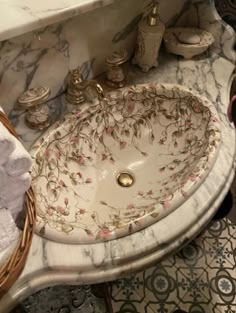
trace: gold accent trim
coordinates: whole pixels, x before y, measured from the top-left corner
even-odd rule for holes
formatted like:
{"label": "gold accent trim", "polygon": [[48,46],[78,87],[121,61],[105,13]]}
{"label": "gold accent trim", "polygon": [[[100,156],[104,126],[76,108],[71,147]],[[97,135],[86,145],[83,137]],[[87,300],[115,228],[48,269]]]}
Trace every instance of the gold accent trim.
{"label": "gold accent trim", "polygon": [[69,101],[69,103],[74,104],[76,105],[84,102],[85,100],[85,93],[86,89],[90,87],[91,88],[95,90],[99,100],[103,100],[106,99],[105,96],[104,92],[101,86],[94,80],[90,80],[84,81],[81,76],[78,69],[75,69],[70,72],[68,80],[68,86],[66,96],[67,101]]}
{"label": "gold accent trim", "polygon": [[148,15],[147,20],[147,24],[150,26],[156,26],[158,21],[158,14],[159,4],[155,5],[152,9],[151,13]]}
{"label": "gold accent trim", "polygon": [[131,173],[127,172],[122,172],[117,175],[117,181],[120,186],[123,187],[127,188],[133,186],[134,182],[135,184],[135,179],[133,175]]}
{"label": "gold accent trim", "polygon": [[38,86],[40,87],[31,88],[23,93],[23,94],[19,96],[18,101],[18,106],[22,109],[27,111],[25,115],[25,122],[27,126],[33,129],[43,130],[49,126],[51,120],[49,114],[49,110],[46,106],[42,106],[48,99],[51,93],[50,89],[48,87]]}

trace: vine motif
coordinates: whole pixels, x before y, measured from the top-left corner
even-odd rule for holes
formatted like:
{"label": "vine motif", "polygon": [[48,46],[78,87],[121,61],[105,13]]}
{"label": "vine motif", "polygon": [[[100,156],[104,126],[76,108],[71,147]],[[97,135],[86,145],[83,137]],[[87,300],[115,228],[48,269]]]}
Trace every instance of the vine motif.
{"label": "vine motif", "polygon": [[[219,122],[213,108],[209,108],[208,102],[179,87],[168,85],[149,84],[131,87],[109,94],[107,102],[92,103],[87,109],[70,113],[60,122],[55,123],[34,146],[31,151],[34,161],[32,170],[33,186],[36,196],[38,211],[38,231],[42,234],[55,231],[70,236],[74,233],[81,235],[79,241],[86,242],[109,239],[133,232],[155,222],[172,211],[186,199],[197,187],[204,176],[210,169],[220,141],[220,135],[218,127]],[[96,171],[116,165],[122,157],[132,153],[139,160],[151,160],[153,176],[147,179],[140,190],[136,188],[132,193],[132,197],[118,203],[106,198],[106,194],[97,195],[96,190],[98,186]]]}

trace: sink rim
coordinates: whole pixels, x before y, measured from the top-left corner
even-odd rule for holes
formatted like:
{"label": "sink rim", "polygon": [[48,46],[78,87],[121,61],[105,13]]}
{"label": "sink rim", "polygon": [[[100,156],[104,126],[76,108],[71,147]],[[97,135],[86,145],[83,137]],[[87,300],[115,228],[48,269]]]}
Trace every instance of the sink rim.
{"label": "sink rim", "polygon": [[[210,120],[211,124],[219,131],[218,136],[215,137],[219,140],[214,153],[209,154],[210,166],[208,170],[204,172],[204,177],[195,184],[195,187],[190,193],[191,196],[198,188],[205,179],[213,166],[218,155],[220,145],[220,141],[219,120],[217,120],[218,115],[216,110],[213,104],[209,102],[206,98],[201,96],[192,90],[177,84],[165,84],[149,83],[145,84],[134,85],[130,87],[127,87],[117,91],[114,91],[110,94],[114,95],[122,93],[131,88],[148,88],[153,87],[157,88],[158,87],[163,86],[167,88],[172,88],[181,89],[181,91],[187,92],[196,97],[205,103],[209,109],[211,113],[213,113]],[[118,236],[115,233],[114,236],[112,235],[108,238],[102,238],[101,242],[114,239],[128,235],[128,234]],[[178,207],[184,203],[188,198],[183,201],[175,201],[175,208],[169,213],[164,216],[166,216],[172,212]],[[63,239],[60,235],[57,238],[54,233],[54,240],[58,241],[62,243],[68,243],[68,241]],[[71,240],[69,243],[81,244],[88,243],[95,243],[99,242],[99,240],[91,242],[83,241],[80,242]],[[131,234],[141,229],[148,227],[152,224],[157,222],[155,219],[153,222],[143,226],[137,229],[133,232],[129,234]],[[48,239],[53,239],[48,237],[48,234],[42,233],[41,229],[37,225],[37,232],[41,235],[45,236]],[[51,126],[44,134],[49,134],[56,124],[59,125],[65,118],[62,121],[58,122]]]}

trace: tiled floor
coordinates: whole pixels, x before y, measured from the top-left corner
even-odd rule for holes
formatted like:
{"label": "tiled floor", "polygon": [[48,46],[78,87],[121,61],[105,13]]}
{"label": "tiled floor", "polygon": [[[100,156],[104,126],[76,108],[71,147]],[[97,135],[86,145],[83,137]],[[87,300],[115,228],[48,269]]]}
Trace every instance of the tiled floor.
{"label": "tiled floor", "polygon": [[[177,254],[160,263],[153,267],[149,268],[143,272],[131,275],[121,280],[116,281],[111,284],[111,296],[113,308],[115,313],[172,313],[177,309],[181,309],[191,313],[236,313],[236,178],[231,190],[234,196],[234,206],[227,218],[210,223],[204,232],[190,244],[184,248]],[[38,313],[74,313],[78,312],[83,313],[99,313],[106,312],[105,306],[102,300],[94,297],[89,286],[83,287],[59,287],[49,288],[38,293],[32,296],[25,301],[17,312]]]}
{"label": "tiled floor", "polygon": [[191,313],[210,312],[232,313],[236,311],[236,224],[231,222],[228,218],[220,221],[212,223],[205,232],[176,255],[171,257],[165,261],[143,272],[113,283],[112,292],[113,307],[115,312],[123,313],[127,312],[138,313],[150,313],[154,312],[167,313],[172,312],[177,309],[181,309]]}

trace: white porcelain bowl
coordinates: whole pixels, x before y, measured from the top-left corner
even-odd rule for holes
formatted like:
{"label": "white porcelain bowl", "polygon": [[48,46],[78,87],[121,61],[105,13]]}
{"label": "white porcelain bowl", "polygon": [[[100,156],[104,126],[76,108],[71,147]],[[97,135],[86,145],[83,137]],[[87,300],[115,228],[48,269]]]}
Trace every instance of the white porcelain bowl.
{"label": "white porcelain bowl", "polygon": [[[174,54],[181,55],[185,58],[189,59],[204,52],[213,44],[215,40],[212,34],[204,30],[197,28],[176,27],[167,29],[164,35],[164,40],[167,51]],[[198,43],[185,43],[180,39],[184,37],[189,38],[191,37],[196,39],[196,37],[200,39]]]}
{"label": "white porcelain bowl", "polygon": [[65,116],[63,120],[56,123],[43,134],[31,149],[33,160],[32,175],[37,207],[37,232],[52,240],[69,243],[93,243],[122,237],[149,226],[171,213],[190,197],[205,179],[216,159],[220,144],[220,125],[214,105],[206,99],[179,85],[149,83],[149,84],[131,86],[108,94],[107,101],[87,105]]}

